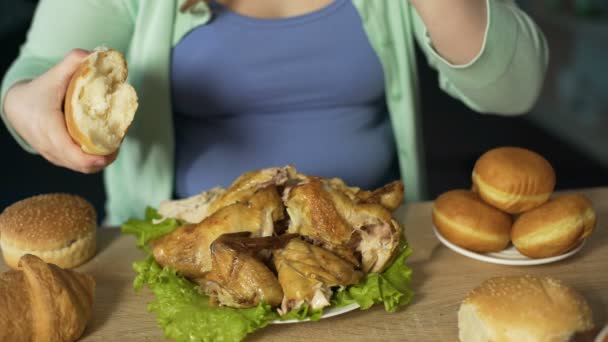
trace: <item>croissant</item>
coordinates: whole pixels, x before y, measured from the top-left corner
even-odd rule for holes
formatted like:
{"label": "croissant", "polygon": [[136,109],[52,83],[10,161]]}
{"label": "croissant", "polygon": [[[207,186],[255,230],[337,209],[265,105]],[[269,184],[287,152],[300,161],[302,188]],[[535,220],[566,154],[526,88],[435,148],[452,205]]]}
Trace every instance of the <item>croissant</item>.
{"label": "croissant", "polygon": [[91,276],[61,268],[53,264],[48,264],[35,256],[27,254],[20,258],[17,270],[13,270],[0,274],[0,341],[54,341],[74,341],[80,337],[92,315],[95,281]]}

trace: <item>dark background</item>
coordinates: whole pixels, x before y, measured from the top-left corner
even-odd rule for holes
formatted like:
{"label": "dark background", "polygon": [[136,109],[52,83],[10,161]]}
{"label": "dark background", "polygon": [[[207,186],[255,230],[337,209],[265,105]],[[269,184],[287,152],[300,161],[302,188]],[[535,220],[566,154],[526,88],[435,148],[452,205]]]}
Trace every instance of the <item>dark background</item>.
{"label": "dark background", "polygon": [[[570,76],[584,74],[584,67],[579,67],[576,58],[585,58],[585,65],[597,62],[596,76],[608,80],[608,73],[603,65],[607,56],[592,50],[580,57],[569,57],[574,44],[580,44],[581,36],[591,41],[586,46],[593,46],[593,38],[606,45],[606,17],[592,13],[576,13],[567,9],[556,9],[551,12],[546,8],[522,2],[537,20],[548,38],[551,49],[552,62],[543,95],[537,106],[529,115],[517,117],[501,117],[474,113],[438,89],[436,73],[425,64],[423,58],[418,58],[421,87],[424,133],[430,194],[432,198],[444,191],[455,188],[469,187],[471,169],[477,157],[490,148],[503,145],[521,146],[537,151],[548,159],[556,169],[558,190],[608,185],[608,161],[604,158],[608,145],[604,137],[608,124],[606,108],[599,104],[608,96],[608,86],[586,83],[575,77],[565,79],[561,76],[566,66]],[[66,192],[79,194],[90,200],[98,210],[100,218],[104,215],[103,204],[105,200],[101,174],[85,175],[53,166],[38,156],[23,152],[2,125],[0,129],[0,144],[4,161],[0,171],[0,210],[15,201],[35,194],[51,192]],[[37,0],[0,0],[0,77],[4,73],[16,56],[20,45],[24,40]],[[586,103],[570,102],[571,106],[556,106],[562,99],[586,99]],[[601,93],[605,96],[588,97],[584,95],[595,91]],[[576,34],[577,30],[589,28],[590,34]],[[582,105],[587,108],[583,119],[578,109]],[[565,129],[560,130],[553,125],[557,119]],[[562,112],[563,120],[551,111]],[[567,20],[570,26],[564,28],[562,19]],[[566,94],[562,89],[571,89]]]}

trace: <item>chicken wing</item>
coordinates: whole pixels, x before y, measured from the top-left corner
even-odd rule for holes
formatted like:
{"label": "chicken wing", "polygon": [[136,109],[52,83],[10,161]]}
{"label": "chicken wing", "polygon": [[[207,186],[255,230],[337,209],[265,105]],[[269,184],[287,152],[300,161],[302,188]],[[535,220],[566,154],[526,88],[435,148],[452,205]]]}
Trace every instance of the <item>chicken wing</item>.
{"label": "chicken wing", "polygon": [[357,283],[364,274],[356,270],[353,265],[327,250],[298,239],[292,239],[283,249],[273,251],[275,265],[278,273],[278,280],[282,287],[284,295],[279,313],[284,314],[306,303],[313,309],[317,309],[330,305],[330,300],[332,293],[331,287],[346,286]]}
{"label": "chicken wing", "polygon": [[242,232],[248,232],[255,236],[272,236],[274,229],[274,222],[284,217],[284,207],[275,186],[271,185],[257,191],[248,201],[234,203],[220,209],[197,224],[189,224],[181,227],[151,243],[154,258],[161,266],[171,266],[183,275],[193,278],[199,278],[212,269],[210,245],[220,236],[227,233]]}
{"label": "chicken wing", "polygon": [[402,181],[393,181],[373,191],[361,191],[357,193],[357,197],[364,203],[379,204],[391,211],[395,210],[402,204],[404,197],[404,186]]}
{"label": "chicken wing", "polygon": [[359,188],[346,185],[342,179],[338,178],[328,178],[326,179],[320,178],[332,188],[341,192],[349,198],[354,201],[362,203],[368,203],[379,204],[391,211],[394,211],[402,202],[404,198],[404,187],[402,181],[397,180],[389,183],[379,188],[372,191],[362,190]]}
{"label": "chicken wing", "polygon": [[244,308],[256,306],[262,301],[274,307],[280,305],[283,297],[283,291],[275,275],[255,254],[263,249],[283,248],[288,241],[296,235],[284,235],[280,237],[271,237],[253,238],[247,237],[248,233],[224,234],[211,244],[212,270],[201,279],[196,280],[201,286],[207,295],[219,304],[231,307]]}

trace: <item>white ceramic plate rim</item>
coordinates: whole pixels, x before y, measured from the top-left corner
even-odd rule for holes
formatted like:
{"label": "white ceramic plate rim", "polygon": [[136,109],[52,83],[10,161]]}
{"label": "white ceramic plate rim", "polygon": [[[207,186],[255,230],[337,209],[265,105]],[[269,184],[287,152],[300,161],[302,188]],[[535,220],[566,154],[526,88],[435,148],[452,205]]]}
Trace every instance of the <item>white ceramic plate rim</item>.
{"label": "white ceramic plate rim", "polygon": [[597,337],[596,336],[595,342],[603,342],[606,337],[608,337],[608,325],[606,325],[600,332]]}
{"label": "white ceramic plate rim", "polygon": [[575,248],[566,253],[556,256],[545,258],[541,258],[535,259],[526,257],[520,253],[512,246],[500,252],[490,253],[478,253],[467,250],[452,243],[443,237],[434,225],[433,226],[434,232],[438,239],[446,246],[456,252],[465,256],[478,260],[490,263],[517,266],[527,266],[551,263],[559,261],[569,257],[577,253],[582,248],[585,243],[585,240]]}
{"label": "white ceramic plate rim", "polygon": [[[323,319],[343,314],[357,309],[360,307],[358,303],[354,303],[342,307],[336,308],[330,308],[326,309],[321,317]],[[278,320],[272,321],[271,324],[281,324],[300,323],[310,321],[307,317],[306,319],[300,320],[295,319],[282,321]]]}

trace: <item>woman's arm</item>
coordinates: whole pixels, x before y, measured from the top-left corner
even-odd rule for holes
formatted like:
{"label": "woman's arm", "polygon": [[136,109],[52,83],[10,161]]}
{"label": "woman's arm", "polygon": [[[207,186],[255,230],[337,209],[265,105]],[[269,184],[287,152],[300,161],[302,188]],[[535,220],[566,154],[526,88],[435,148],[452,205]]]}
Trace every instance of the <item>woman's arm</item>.
{"label": "woman's arm", "polygon": [[[549,50],[544,36],[532,19],[511,0],[452,0],[448,1],[434,0],[410,0],[414,25],[415,35],[431,66],[439,71],[440,87],[449,94],[459,99],[472,109],[481,113],[510,114],[520,114],[528,112],[534,105],[539,95],[543,84],[548,61]],[[479,10],[485,11],[485,15],[474,15]],[[483,26],[482,39],[478,37]]]}
{"label": "woman's arm", "polygon": [[481,49],[487,24],[486,0],[409,0],[424,22],[435,48],[444,58],[454,64],[465,64],[474,59]]}
{"label": "woman's arm", "polygon": [[84,154],[70,139],[63,120],[62,103],[69,79],[81,60],[87,53],[81,50],[71,51],[77,48],[89,50],[101,45],[106,45],[126,53],[132,34],[136,8],[136,0],[40,0],[25,42],[22,46],[20,53],[4,77],[1,90],[0,116],[13,136],[23,148],[32,153],[39,153],[52,163],[82,172],[94,172],[104,167],[112,161],[114,156],[102,158]]}
{"label": "woman's arm", "polygon": [[58,63],[73,49],[77,48],[91,50],[100,45],[106,45],[125,53],[130,41],[133,29],[137,1],[133,0],[41,0],[37,7],[25,41],[21,48],[19,56],[13,63],[3,78],[0,93],[0,115],[10,131],[23,148],[31,152],[36,152],[14,130],[5,113],[6,95],[15,84],[36,78],[49,70]]}

